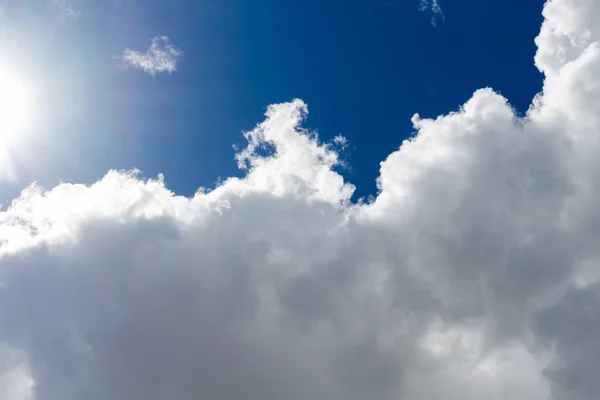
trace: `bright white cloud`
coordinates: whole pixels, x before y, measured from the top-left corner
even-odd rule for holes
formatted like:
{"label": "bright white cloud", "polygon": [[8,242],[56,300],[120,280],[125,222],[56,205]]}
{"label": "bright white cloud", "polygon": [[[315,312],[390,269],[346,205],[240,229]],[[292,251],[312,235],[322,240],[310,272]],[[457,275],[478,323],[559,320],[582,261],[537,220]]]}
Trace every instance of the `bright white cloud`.
{"label": "bright white cloud", "polygon": [[438,0],[420,0],[419,5],[419,9],[422,11],[426,11],[432,13],[431,25],[436,26],[439,19],[444,19],[444,15],[440,5],[439,4]]}
{"label": "bright white cloud", "polygon": [[[340,161],[333,148],[299,126],[308,109],[301,100],[269,107],[266,120],[246,135],[249,145],[238,153],[237,162],[248,171],[244,178],[230,178],[213,191],[200,190],[192,199],[174,195],[158,180],[141,180],[133,173],[112,171],[93,186],[62,184],[48,191],[31,186],[0,217],[0,389],[8,400],[34,400],[124,399],[347,399],[588,400],[600,393],[596,371],[600,370],[600,323],[599,269],[600,126],[600,6],[589,0],[552,0],[546,4],[536,63],[546,75],[544,88],[525,118],[517,117],[505,99],[488,88],[479,91],[457,112],[434,119],[413,118],[418,133],[382,163],[378,197],[370,204],[351,204],[352,187],[331,169]],[[265,155],[265,145],[275,149]]]}
{"label": "bright white cloud", "polygon": [[181,51],[171,45],[167,36],[153,38],[150,48],[145,52],[143,52],[127,49],[122,53],[122,58],[125,62],[134,67],[145,71],[154,76],[158,73],[166,72],[170,74],[176,70],[177,63],[182,54]]}

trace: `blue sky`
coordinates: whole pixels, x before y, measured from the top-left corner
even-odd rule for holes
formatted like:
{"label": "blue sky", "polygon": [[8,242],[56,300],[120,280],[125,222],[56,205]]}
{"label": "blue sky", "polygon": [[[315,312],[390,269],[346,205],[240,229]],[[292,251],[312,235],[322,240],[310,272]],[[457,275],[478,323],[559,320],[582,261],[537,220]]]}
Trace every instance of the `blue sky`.
{"label": "blue sky", "polygon": [[[33,179],[50,186],[59,179],[92,183],[111,168],[139,168],[146,177],[164,173],[168,186],[178,193],[190,195],[200,186],[212,187],[219,177],[240,176],[233,158],[233,144],[243,145],[241,131],[250,129],[263,118],[266,105],[301,98],[308,104],[310,113],[304,127],[317,130],[324,142],[341,133],[351,144],[341,153],[348,166],[339,171],[358,188],[354,198],[375,194],[380,162],[414,131],[410,121],[414,112],[429,118],[460,107],[476,89],[490,86],[508,98],[521,113],[527,110],[533,96],[541,89],[542,76],[532,63],[535,47],[533,40],[539,30],[543,1],[465,0],[458,2],[440,2],[443,18],[421,8],[417,0],[330,1],[308,0],[301,2],[225,0],[183,1],[78,1],[48,2],[40,1],[6,1],[3,43],[28,50],[15,52],[15,62],[38,80],[46,79],[44,135],[53,143],[36,150],[37,169],[25,158],[19,164],[24,181],[12,185],[16,190]],[[160,73],[153,77],[141,70],[126,69],[115,58],[126,48],[145,51],[154,37],[165,35],[181,53],[174,74]],[[61,152],[48,154],[48,147],[61,147]]]}

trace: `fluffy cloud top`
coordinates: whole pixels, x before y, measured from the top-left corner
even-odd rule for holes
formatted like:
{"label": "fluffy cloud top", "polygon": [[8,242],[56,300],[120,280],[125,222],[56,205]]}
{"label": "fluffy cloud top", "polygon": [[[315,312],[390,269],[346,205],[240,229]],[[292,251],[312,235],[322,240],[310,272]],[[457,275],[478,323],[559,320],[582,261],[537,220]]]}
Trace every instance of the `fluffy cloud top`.
{"label": "fluffy cloud top", "polygon": [[150,48],[145,52],[143,52],[127,49],[123,52],[122,58],[125,62],[134,67],[143,70],[153,76],[159,73],[166,72],[170,74],[176,70],[177,63],[182,54],[181,51],[171,45],[167,36],[153,38]]}
{"label": "fluffy cloud top", "polygon": [[[479,90],[459,111],[433,120],[413,117],[417,134],[381,163],[380,192],[371,204],[349,202],[353,188],[331,169],[339,162],[335,148],[299,127],[308,109],[301,100],[270,106],[265,121],[246,134],[248,145],[236,158],[247,173],[243,179],[231,178],[212,191],[200,189],[192,199],[170,193],[161,177],[144,181],[133,172],[112,171],[93,186],[62,184],[47,191],[33,185],[0,214],[0,398],[9,400],[158,399],[419,400],[429,399],[492,400],[588,400],[598,398],[600,361],[600,263],[600,175],[600,72],[600,3],[590,0],[550,0],[546,5],[535,63],[546,75],[544,87],[524,119],[517,117],[505,99],[490,89]],[[268,145],[275,150],[267,156],[262,149]]]}

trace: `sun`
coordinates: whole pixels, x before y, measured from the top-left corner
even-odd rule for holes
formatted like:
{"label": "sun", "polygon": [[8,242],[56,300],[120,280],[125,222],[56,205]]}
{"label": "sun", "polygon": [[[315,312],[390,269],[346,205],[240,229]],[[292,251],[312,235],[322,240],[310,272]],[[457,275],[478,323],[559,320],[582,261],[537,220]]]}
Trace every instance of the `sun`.
{"label": "sun", "polygon": [[18,137],[26,127],[29,115],[30,98],[30,94],[26,84],[16,75],[0,68],[0,146],[5,145]]}

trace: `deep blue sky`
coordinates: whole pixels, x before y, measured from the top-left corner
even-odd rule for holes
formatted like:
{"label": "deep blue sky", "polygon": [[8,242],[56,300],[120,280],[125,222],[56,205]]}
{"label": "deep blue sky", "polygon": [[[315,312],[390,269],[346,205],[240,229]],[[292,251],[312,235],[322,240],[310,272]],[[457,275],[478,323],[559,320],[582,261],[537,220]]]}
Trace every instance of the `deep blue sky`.
{"label": "deep blue sky", "polygon": [[[71,83],[60,88],[71,104],[57,128],[78,151],[65,157],[71,168],[62,170],[60,178],[71,180],[70,171],[90,170],[83,180],[99,179],[108,168],[140,168],[146,177],[162,172],[170,189],[190,196],[199,185],[212,187],[217,178],[240,174],[233,159],[233,144],[243,144],[242,130],[254,128],[269,104],[300,98],[308,103],[310,115],[304,127],[316,129],[325,141],[340,133],[348,138],[351,145],[343,154],[351,168],[341,172],[358,187],[357,197],[375,193],[380,164],[412,131],[410,119],[415,112],[426,118],[456,110],[476,89],[489,86],[502,93],[522,113],[541,87],[542,77],[533,64],[534,39],[540,29],[543,0],[440,0],[445,17],[436,27],[430,25],[431,15],[418,11],[418,0],[308,0],[298,1],[265,0],[131,1],[105,3],[79,2],[85,7],[78,18],[56,23],[53,35],[43,34],[47,49],[61,47],[43,54],[44,60],[56,58],[54,74],[63,66],[71,75]],[[118,69],[111,57],[127,47],[145,51],[154,36],[169,35],[172,43],[184,52],[175,74],[152,77],[142,71]]]}

